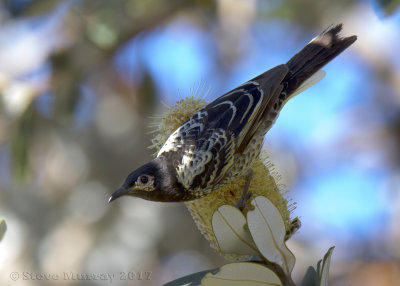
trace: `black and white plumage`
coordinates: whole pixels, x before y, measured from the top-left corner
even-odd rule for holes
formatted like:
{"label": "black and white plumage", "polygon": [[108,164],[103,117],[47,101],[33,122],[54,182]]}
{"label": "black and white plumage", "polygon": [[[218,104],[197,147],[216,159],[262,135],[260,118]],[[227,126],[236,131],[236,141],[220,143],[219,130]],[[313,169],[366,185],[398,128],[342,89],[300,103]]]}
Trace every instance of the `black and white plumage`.
{"label": "black and white plumage", "polygon": [[339,37],[342,26],[338,25],[329,28],[314,39],[286,63],[267,71],[218,98],[196,113],[174,132],[170,136],[162,147],[154,160],[131,173],[121,188],[111,195],[109,202],[123,195],[131,195],[154,201],[185,201],[203,197],[225,183],[249,169],[251,164],[260,152],[264,135],[272,126],[285,102],[293,96],[323,77],[320,68],[326,64],[349,46],[356,40],[356,36],[344,38]]}

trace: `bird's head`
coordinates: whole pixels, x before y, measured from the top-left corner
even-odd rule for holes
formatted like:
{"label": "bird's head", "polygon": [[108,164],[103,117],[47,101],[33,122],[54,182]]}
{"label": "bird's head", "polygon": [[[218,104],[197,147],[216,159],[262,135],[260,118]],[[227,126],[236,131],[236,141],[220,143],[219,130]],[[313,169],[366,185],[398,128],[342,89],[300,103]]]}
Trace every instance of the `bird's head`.
{"label": "bird's head", "polygon": [[148,200],[165,202],[170,201],[178,202],[184,200],[184,193],[182,190],[181,185],[176,183],[170,172],[168,172],[165,161],[156,159],[140,167],[128,175],[128,176],[122,186],[111,195],[109,199],[109,203],[122,196],[127,196],[125,195],[133,196]]}

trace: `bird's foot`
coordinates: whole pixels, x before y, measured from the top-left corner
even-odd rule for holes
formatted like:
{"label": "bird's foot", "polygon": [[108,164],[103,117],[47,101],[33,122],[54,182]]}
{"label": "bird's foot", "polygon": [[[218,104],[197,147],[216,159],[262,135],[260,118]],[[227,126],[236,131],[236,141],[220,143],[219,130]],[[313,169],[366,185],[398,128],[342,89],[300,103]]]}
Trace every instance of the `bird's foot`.
{"label": "bird's foot", "polygon": [[245,208],[247,201],[251,198],[252,194],[253,193],[249,193],[248,191],[251,181],[253,177],[253,173],[254,173],[252,169],[249,169],[246,174],[245,177],[245,185],[241,196],[235,206],[241,210],[241,211]]}
{"label": "bird's foot", "polygon": [[297,232],[297,231],[301,226],[301,222],[299,218],[297,217],[291,221],[290,229],[286,231],[285,237],[285,241],[287,241],[291,236]]}

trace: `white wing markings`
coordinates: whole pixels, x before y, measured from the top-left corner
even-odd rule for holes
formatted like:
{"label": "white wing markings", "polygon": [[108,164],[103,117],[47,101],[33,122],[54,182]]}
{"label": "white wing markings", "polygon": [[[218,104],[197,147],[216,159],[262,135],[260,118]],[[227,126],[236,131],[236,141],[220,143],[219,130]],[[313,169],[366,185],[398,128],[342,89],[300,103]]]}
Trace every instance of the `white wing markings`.
{"label": "white wing markings", "polygon": [[217,106],[226,104],[230,105],[229,109],[232,109],[233,113],[230,120],[228,124],[229,127],[230,125],[231,124],[233,120],[236,115],[237,110],[236,106],[231,102],[233,101],[225,101],[223,102],[222,102],[214,106],[215,107]]}
{"label": "white wing markings", "polygon": [[[183,132],[188,133],[192,129],[194,129],[198,127],[200,131],[198,132],[202,132],[204,128],[204,123],[200,121],[207,116],[207,112],[205,111],[200,110],[185,123],[182,125],[171,134],[161,148],[157,155],[157,157],[161,155],[162,153],[171,151],[175,151],[184,144],[184,139],[185,139],[182,133]],[[197,118],[193,118],[196,116],[197,114]],[[176,139],[180,137],[180,140]]]}
{"label": "white wing markings", "polygon": [[[240,121],[241,124],[245,118],[252,107],[254,103],[254,99],[253,95],[249,93],[246,89],[240,87],[243,87],[247,85],[254,85],[254,88],[258,88],[257,89],[260,93],[260,98],[257,103],[255,108],[253,109],[257,110],[261,103],[263,99],[264,94],[262,90],[258,89],[259,83],[255,81],[251,81],[244,83],[239,86],[230,92],[220,97],[220,98],[224,98],[232,95],[233,93],[237,92],[241,92],[244,94],[241,96],[247,96],[249,99],[249,103],[247,108]],[[232,117],[229,122],[228,126],[231,126],[230,125],[234,118],[236,114],[237,110],[236,106],[232,103],[233,102],[228,100],[215,105],[216,106],[222,105],[225,104],[229,104],[231,109],[233,109],[233,113]],[[253,112],[254,114],[257,112]]]}
{"label": "white wing markings", "polygon": [[223,98],[229,96],[233,93],[239,91],[243,91],[246,89],[241,89],[241,87],[243,87],[247,85],[252,84],[256,86],[256,87],[259,86],[259,83],[255,81],[250,81],[246,82],[236,87],[236,88],[229,92],[224,95],[223,95],[219,98]]}
{"label": "white wing markings", "polygon": [[243,94],[249,98],[249,103],[245,113],[243,115],[240,121],[240,123],[242,123],[247,114],[251,108],[254,102],[254,99],[252,95],[248,93]]}
{"label": "white wing markings", "polygon": [[[205,170],[208,163],[212,160],[216,161],[216,167],[210,175],[211,176],[203,176],[201,179],[201,184],[206,186],[213,184],[213,180],[216,176],[218,171],[219,171],[218,167],[220,163],[218,156],[213,157],[211,150],[219,143],[222,149],[229,143],[226,136],[224,129],[216,129],[213,133],[207,140],[203,146],[207,146],[208,144],[208,149],[187,150],[183,156],[180,165],[178,165],[177,170],[178,181],[186,188],[190,188],[196,176],[201,175]],[[226,154],[232,153],[232,149],[230,146],[226,150]],[[217,153],[221,150],[217,150]]]}

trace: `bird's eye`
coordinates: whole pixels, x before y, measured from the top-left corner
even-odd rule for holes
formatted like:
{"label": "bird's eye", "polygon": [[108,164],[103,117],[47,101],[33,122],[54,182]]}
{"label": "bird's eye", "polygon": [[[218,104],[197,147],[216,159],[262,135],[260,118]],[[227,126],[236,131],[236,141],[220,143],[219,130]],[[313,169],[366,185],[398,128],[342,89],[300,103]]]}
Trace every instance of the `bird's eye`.
{"label": "bird's eye", "polygon": [[148,176],[144,175],[143,175],[139,177],[139,180],[141,184],[147,184],[149,180]]}

